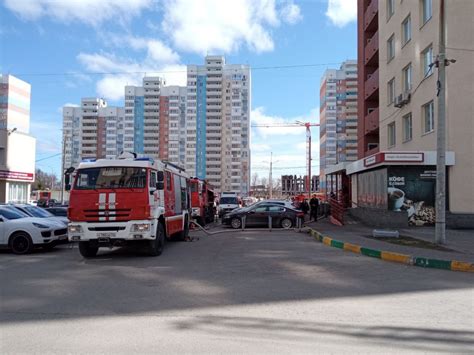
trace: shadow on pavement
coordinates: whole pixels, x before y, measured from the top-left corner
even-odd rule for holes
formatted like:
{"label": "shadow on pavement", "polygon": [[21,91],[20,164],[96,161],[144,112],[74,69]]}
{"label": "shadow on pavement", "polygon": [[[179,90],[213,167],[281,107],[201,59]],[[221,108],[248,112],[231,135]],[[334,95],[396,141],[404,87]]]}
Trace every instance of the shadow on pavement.
{"label": "shadow on pavement", "polygon": [[149,257],[138,255],[134,250],[122,249],[101,252],[95,259],[82,259],[76,247],[64,246],[53,252],[36,253],[24,256],[0,254],[1,302],[2,313],[0,318],[3,322],[42,321],[56,317],[71,318],[112,315],[157,314],[162,312],[201,308],[289,301],[340,298],[453,289],[472,289],[472,275],[438,270],[417,269],[398,264],[387,263],[320,245],[305,234],[294,233],[245,232],[237,234],[203,237],[197,242],[170,242],[161,257]]}

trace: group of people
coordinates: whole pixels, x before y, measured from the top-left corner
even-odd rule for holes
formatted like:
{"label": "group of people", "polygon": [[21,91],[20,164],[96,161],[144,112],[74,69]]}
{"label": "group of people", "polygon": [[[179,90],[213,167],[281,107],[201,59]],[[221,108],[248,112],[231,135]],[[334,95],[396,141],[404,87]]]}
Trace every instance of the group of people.
{"label": "group of people", "polygon": [[301,202],[300,207],[300,208],[305,215],[306,216],[309,211],[310,219],[316,222],[317,222],[318,217],[319,205],[320,203],[318,198],[314,196],[313,196],[308,203],[307,199]]}

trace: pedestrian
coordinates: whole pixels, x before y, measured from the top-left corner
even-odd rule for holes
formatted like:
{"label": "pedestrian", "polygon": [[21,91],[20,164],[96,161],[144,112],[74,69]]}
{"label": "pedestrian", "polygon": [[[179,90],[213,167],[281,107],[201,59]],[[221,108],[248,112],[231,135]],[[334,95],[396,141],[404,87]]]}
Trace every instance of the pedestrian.
{"label": "pedestrian", "polygon": [[310,201],[310,206],[311,210],[310,215],[310,220],[312,219],[316,222],[318,218],[319,201],[314,194]]}
{"label": "pedestrian", "polygon": [[309,205],[306,199],[302,201],[300,207],[302,211],[304,214],[304,221],[306,218],[306,216],[309,210]]}

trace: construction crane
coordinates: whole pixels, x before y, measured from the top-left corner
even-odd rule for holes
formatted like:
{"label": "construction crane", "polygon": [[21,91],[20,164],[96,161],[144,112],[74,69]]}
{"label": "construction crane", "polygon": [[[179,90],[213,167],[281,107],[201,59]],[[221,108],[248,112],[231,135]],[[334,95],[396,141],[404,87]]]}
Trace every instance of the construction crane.
{"label": "construction crane", "polygon": [[259,124],[255,124],[250,126],[253,127],[267,128],[288,127],[292,128],[299,127],[306,127],[306,153],[307,175],[308,198],[311,199],[311,164],[312,160],[311,151],[311,127],[316,126],[320,126],[320,124],[318,123],[296,121],[293,123],[289,123]]}

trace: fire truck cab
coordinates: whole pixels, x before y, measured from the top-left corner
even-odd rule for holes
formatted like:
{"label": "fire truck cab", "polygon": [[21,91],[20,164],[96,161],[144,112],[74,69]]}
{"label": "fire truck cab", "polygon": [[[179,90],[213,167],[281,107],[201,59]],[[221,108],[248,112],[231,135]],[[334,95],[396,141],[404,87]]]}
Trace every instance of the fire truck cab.
{"label": "fire truck cab", "polygon": [[214,221],[216,210],[214,204],[215,195],[214,191],[211,186],[206,180],[202,180],[197,178],[190,178],[191,194],[192,218],[196,219],[197,223],[199,223],[203,227],[206,223],[210,223]]}
{"label": "fire truck cab", "polygon": [[165,240],[173,238],[185,239],[189,232],[189,215],[190,209],[189,180],[182,169],[171,164],[146,158],[138,158],[126,156],[115,159],[104,159],[82,162],[76,171],[71,191],[68,211],[70,240],[79,242],[79,252],[85,257],[94,257],[100,247],[124,246],[130,244],[140,244],[145,247],[150,255],[157,256],[162,253]]}

